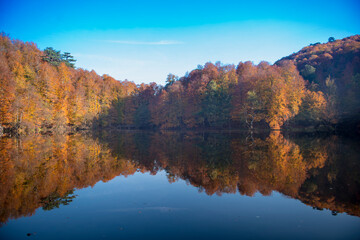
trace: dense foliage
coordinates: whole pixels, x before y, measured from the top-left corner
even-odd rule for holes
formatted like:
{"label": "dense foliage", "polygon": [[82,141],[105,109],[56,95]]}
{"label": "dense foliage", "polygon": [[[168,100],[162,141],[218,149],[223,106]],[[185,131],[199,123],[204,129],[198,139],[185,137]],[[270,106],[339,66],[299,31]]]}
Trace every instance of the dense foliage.
{"label": "dense foliage", "polygon": [[0,40],[0,124],[20,132],[45,131],[61,131],[92,126],[107,127],[180,129],[181,128],[250,128],[259,127],[279,129],[285,126],[321,126],[331,130],[350,119],[353,127],[359,126],[360,113],[360,60],[359,56],[360,35],[338,40],[331,39],[327,44],[313,44],[290,56],[283,59],[272,65],[265,62],[255,65],[250,62],[240,63],[236,66],[217,63],[206,63],[182,77],[169,74],[165,87],[153,83],[137,85],[128,81],[118,81],[107,75],[100,76],[93,71],[90,72],[79,68],[74,70],[74,60],[70,53],[62,53],[51,48],[41,51],[32,43],[24,43],[18,40],[12,40],[2,33]]}
{"label": "dense foliage", "polygon": [[70,67],[75,68],[75,64],[76,60],[73,57],[69,52],[65,52],[64,54],[61,54],[61,52],[54,49],[50,47],[49,47],[44,50],[44,52],[45,56],[43,56],[43,60],[55,66],[59,66],[62,61],[66,65]]}
{"label": "dense foliage", "polygon": [[[324,116],[322,120],[331,124],[341,123],[354,124],[359,128],[360,118],[360,35],[356,35],[340,40],[336,40],[332,37],[329,38],[329,42],[325,44],[312,45],[304,48],[298,52],[280,60],[275,64],[280,64],[284,61],[292,60],[300,73],[307,82],[307,87],[309,90],[322,92],[327,104]],[[299,116],[306,119],[307,116]]]}
{"label": "dense foliage", "polygon": [[[127,81],[119,82],[106,75],[100,76],[93,71],[90,72],[82,69],[77,69],[67,66],[72,63],[70,54],[60,55],[60,52],[47,48],[44,52],[39,50],[34,43],[26,43],[16,40],[10,40],[6,35],[0,35],[0,124],[6,127],[15,129],[20,132],[45,131],[51,130],[64,131],[70,127],[90,127],[96,118],[107,111],[114,102],[121,98],[131,95],[136,88],[135,84]],[[113,117],[117,117],[116,113],[112,113]]]}

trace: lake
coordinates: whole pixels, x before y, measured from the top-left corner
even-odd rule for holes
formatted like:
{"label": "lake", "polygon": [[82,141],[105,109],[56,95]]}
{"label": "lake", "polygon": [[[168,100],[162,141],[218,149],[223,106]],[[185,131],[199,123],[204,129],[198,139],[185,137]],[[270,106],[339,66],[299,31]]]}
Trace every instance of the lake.
{"label": "lake", "polygon": [[290,239],[360,239],[360,140],[333,135],[295,134],[275,132],[251,134],[244,132],[191,132],[113,131],[95,133],[87,132],[70,135],[36,135],[17,138],[0,137],[0,239]]}

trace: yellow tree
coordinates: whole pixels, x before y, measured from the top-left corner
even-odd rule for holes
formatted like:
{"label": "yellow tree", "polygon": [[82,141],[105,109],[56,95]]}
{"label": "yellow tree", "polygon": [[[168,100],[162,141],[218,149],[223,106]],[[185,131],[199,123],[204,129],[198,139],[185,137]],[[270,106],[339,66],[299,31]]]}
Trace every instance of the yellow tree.
{"label": "yellow tree", "polygon": [[12,76],[11,72],[7,63],[6,57],[4,56],[3,52],[0,52],[0,124],[1,124],[9,128],[13,120],[13,115],[11,110],[11,106],[14,100],[15,96],[15,90],[14,83],[12,80]]}
{"label": "yellow tree", "polygon": [[49,83],[51,84],[51,88],[53,92],[52,97],[53,95],[52,103],[54,107],[54,111],[53,120],[55,129],[63,132],[65,125],[69,123],[68,114],[68,100],[69,94],[72,89],[71,80],[71,74],[69,68],[62,62],[57,69],[58,73],[58,77],[54,79],[56,81]]}
{"label": "yellow tree", "polygon": [[262,108],[261,114],[265,114],[265,120],[272,129],[280,129],[283,124],[298,113],[304,95],[305,83],[293,64],[289,62],[285,62],[282,66],[271,66],[265,63],[259,64],[260,72],[259,77],[256,82],[255,90],[259,97],[262,104]]}

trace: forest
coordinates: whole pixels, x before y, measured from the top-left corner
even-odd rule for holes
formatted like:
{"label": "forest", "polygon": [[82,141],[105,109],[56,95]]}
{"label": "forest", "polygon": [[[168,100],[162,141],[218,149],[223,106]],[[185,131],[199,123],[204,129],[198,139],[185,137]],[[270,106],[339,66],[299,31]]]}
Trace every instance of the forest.
{"label": "forest", "polygon": [[319,131],[346,131],[360,134],[360,34],[339,40],[329,37],[329,42],[312,44],[289,56],[281,59],[272,65],[266,62],[260,62],[257,66],[251,62],[241,62],[236,66],[209,62],[202,65],[180,77],[169,74],[164,87],[155,83],[145,84],[136,84],[130,81],[118,81],[108,75],[98,75],[94,70],[90,71],[75,67],[75,59],[67,52],[62,53],[50,47],[42,51],[33,43],[12,39],[3,32],[0,36],[0,127],[6,131],[20,134],[73,131],[92,128],[169,129],[285,129],[289,128],[312,129]]}

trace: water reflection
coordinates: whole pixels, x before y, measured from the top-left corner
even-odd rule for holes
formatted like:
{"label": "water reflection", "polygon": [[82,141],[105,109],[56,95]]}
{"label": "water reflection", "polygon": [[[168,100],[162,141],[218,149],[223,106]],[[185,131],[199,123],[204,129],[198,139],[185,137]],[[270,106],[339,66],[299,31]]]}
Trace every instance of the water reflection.
{"label": "water reflection", "polygon": [[46,211],[68,204],[77,196],[73,194],[74,189],[92,186],[99,181],[107,181],[119,175],[131,175],[138,171],[155,174],[160,170],[165,170],[170,183],[182,179],[207,194],[239,193],[243,195],[252,196],[257,192],[267,196],[273,191],[277,191],[290,197],[298,199],[317,210],[330,209],[335,216],[339,211],[360,217],[360,170],[358,142],[353,140],[340,138],[336,136],[317,138],[306,136],[284,136],[278,132],[249,137],[236,133],[222,134],[218,133],[172,132],[137,132],[131,131],[112,134],[104,132],[93,136],[82,134],[66,136],[29,136],[21,138],[0,138],[0,220],[2,224],[13,218],[32,215],[40,206]]}
{"label": "water reflection", "polygon": [[72,198],[67,197],[74,188],[80,188],[92,186],[100,180],[105,181],[109,180],[119,175],[125,175],[132,174],[137,170],[133,162],[125,160],[121,160],[111,154],[110,149],[103,146],[97,141],[82,135],[74,135],[72,136],[29,136],[20,139],[12,138],[2,138],[0,145],[0,157],[1,161],[0,168],[0,221],[5,222],[10,218],[15,218],[32,215],[38,207],[43,207],[49,209],[65,203],[69,203]]}

